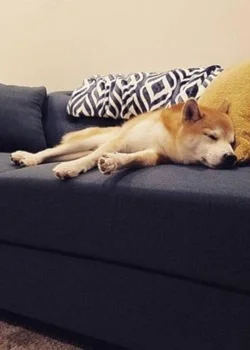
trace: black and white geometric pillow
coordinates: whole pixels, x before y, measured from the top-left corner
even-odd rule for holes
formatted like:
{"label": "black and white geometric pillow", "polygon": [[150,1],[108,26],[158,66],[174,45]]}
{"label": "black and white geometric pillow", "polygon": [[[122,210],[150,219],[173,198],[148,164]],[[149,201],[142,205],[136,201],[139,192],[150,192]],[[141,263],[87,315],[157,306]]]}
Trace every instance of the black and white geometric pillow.
{"label": "black and white geometric pillow", "polygon": [[84,80],[82,86],[74,90],[67,106],[67,113],[75,117],[85,116],[90,117],[118,118],[127,119],[133,116],[160,108],[167,107],[177,103],[184,102],[191,97],[198,99],[206,88],[223,69],[220,65],[213,65],[205,68],[177,69],[162,73],[148,73],[142,72],[125,75],[119,74],[112,74],[105,76],[101,76],[97,75]]}

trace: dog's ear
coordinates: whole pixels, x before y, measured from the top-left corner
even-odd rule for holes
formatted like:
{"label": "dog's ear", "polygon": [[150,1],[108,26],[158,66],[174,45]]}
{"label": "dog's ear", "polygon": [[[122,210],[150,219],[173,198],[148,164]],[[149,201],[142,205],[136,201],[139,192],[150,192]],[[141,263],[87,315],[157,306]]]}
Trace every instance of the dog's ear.
{"label": "dog's ear", "polygon": [[184,121],[191,122],[195,122],[201,119],[202,117],[201,113],[200,112],[198,104],[196,100],[192,98],[192,99],[187,100],[182,110],[182,113]]}
{"label": "dog's ear", "polygon": [[228,99],[226,97],[222,102],[219,108],[218,107],[218,111],[222,113],[229,114],[230,107],[230,103]]}

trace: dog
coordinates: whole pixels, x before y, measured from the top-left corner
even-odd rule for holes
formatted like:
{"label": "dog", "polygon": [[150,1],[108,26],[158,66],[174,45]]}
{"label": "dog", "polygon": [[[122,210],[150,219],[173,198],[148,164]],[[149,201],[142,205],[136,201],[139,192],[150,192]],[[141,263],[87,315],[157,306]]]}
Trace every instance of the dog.
{"label": "dog", "polygon": [[189,99],[187,102],[175,105],[170,108],[161,109],[136,116],[126,122],[121,126],[101,128],[95,127],[69,133],[63,136],[61,143],[53,148],[43,150],[35,154],[23,151],[17,151],[11,154],[11,161],[21,166],[34,166],[49,161],[64,161],[53,168],[54,175],[62,180],[75,177],[81,173],[85,173],[97,165],[101,173],[110,174],[119,169],[126,167],[143,167],[154,166],[164,163],[191,164],[202,164],[210,168],[226,168],[231,167],[235,164],[237,159],[233,149],[235,141],[233,125],[227,113],[228,107],[225,102],[218,110],[198,105],[196,99]]}

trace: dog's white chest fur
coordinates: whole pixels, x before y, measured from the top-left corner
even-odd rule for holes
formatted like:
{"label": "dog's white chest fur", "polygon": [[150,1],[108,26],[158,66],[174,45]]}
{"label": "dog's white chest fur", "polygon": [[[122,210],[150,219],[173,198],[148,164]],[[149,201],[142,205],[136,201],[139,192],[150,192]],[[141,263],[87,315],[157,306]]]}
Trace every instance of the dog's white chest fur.
{"label": "dog's white chest fur", "polygon": [[157,151],[166,150],[168,143],[169,145],[170,136],[162,124],[158,120],[154,120],[147,119],[135,125],[125,134],[124,143],[124,152],[136,152],[147,149],[153,149]]}

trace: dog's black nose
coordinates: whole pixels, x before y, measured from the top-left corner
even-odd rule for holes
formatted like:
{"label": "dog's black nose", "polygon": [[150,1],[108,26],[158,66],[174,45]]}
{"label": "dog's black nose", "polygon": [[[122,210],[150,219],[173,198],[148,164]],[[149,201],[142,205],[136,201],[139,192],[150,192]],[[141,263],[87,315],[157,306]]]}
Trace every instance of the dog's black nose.
{"label": "dog's black nose", "polygon": [[232,153],[228,153],[230,152],[226,153],[225,153],[222,158],[222,165],[228,167],[230,167],[234,165],[237,159],[237,157]]}

